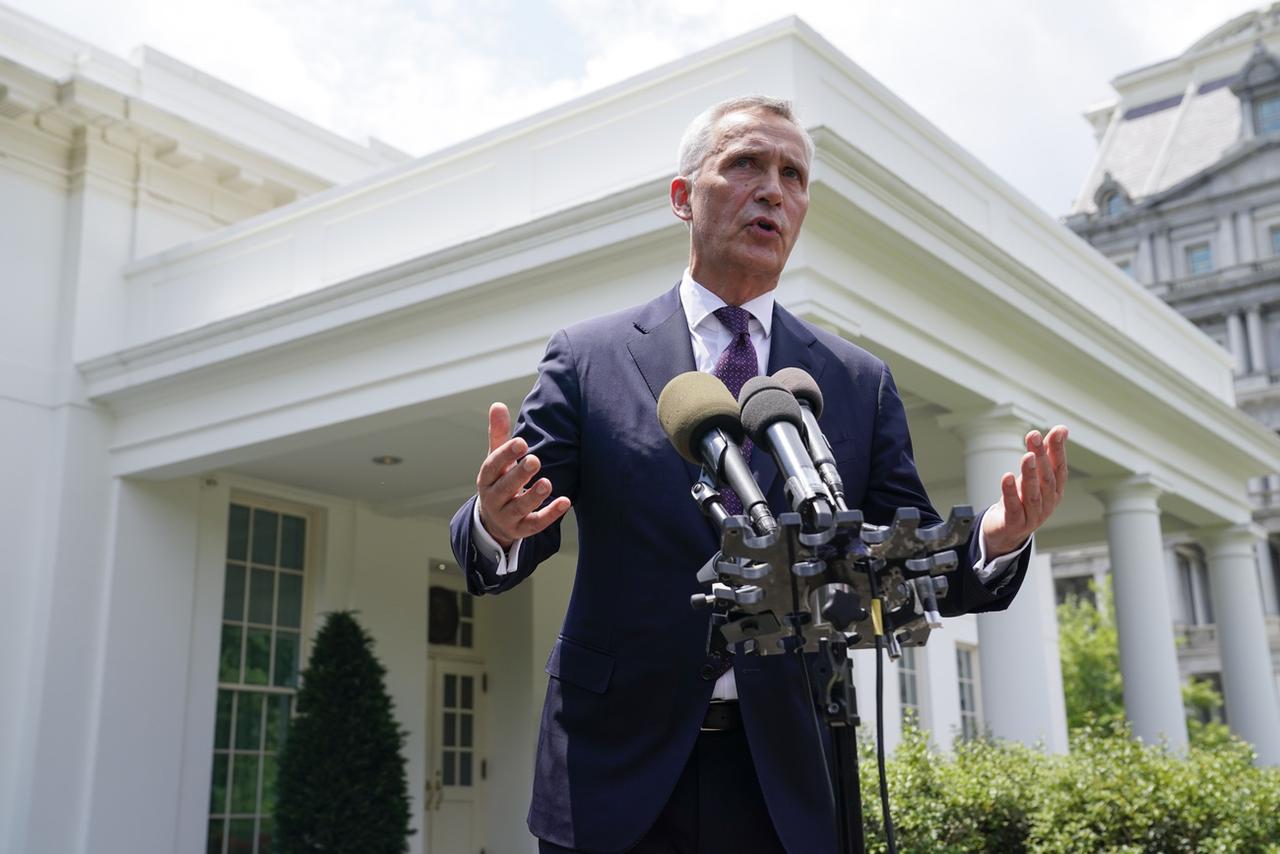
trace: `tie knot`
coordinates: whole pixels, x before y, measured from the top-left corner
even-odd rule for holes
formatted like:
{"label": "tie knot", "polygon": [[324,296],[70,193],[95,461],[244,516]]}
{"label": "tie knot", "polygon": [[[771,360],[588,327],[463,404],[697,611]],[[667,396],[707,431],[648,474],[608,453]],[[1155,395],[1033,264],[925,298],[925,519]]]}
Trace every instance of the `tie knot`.
{"label": "tie knot", "polygon": [[716,317],[735,337],[747,334],[749,321],[752,316],[750,312],[738,306],[724,306],[714,311]]}

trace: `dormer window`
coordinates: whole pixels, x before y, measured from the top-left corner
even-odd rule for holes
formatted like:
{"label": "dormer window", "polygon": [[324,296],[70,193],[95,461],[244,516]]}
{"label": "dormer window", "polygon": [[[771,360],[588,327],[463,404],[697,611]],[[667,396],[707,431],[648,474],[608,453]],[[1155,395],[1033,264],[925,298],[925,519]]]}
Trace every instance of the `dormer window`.
{"label": "dormer window", "polygon": [[1110,172],[1106,172],[1102,181],[1094,193],[1093,198],[1100,215],[1104,217],[1115,217],[1130,209],[1130,198],[1124,187],[1112,176]]}
{"label": "dormer window", "polygon": [[1254,127],[1256,135],[1262,135],[1280,130],[1280,93],[1275,93],[1254,101]]}
{"label": "dormer window", "polygon": [[1241,130],[1243,138],[1250,138],[1280,131],[1280,60],[1266,49],[1259,40],[1242,69],[1229,86],[1239,100],[1241,111]]}

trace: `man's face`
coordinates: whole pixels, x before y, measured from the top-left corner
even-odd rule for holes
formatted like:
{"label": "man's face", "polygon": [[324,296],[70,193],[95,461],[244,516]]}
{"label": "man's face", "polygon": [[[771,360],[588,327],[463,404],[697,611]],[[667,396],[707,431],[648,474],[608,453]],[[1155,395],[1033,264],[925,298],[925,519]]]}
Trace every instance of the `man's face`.
{"label": "man's face", "polygon": [[691,222],[691,260],[695,279],[711,287],[713,283],[738,289],[750,280],[752,297],[775,286],[795,242],[808,207],[809,163],[804,139],[795,124],[773,113],[752,111],[726,114],[718,122],[712,149],[692,182],[684,182],[684,198],[680,198],[680,178],[673,182],[673,207],[678,215]]}

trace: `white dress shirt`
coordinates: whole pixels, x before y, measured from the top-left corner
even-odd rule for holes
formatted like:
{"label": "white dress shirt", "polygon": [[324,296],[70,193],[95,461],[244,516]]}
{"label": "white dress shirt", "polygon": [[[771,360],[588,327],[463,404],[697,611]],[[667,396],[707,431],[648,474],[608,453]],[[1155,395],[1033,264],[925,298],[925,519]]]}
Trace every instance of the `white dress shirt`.
{"label": "white dress shirt", "polygon": [[[679,287],[679,294],[689,330],[697,370],[711,373],[721,353],[732,343],[733,335],[714,315],[715,310],[728,304],[691,278],[690,270],[686,269]],[[745,303],[741,307],[749,312],[748,334],[757,356],[757,365],[761,374],[766,373],[769,362],[774,301],[774,294],[772,290]],[[505,575],[517,562],[522,540],[518,538],[505,553],[481,524],[478,499],[473,510],[472,539],[476,549],[496,562],[496,574]],[[1017,551],[986,562],[985,539],[980,537],[980,557],[974,568],[980,580],[986,585],[1000,576],[1030,544],[1030,539]],[[729,669],[717,682],[712,695],[713,699],[737,699],[734,671]]]}

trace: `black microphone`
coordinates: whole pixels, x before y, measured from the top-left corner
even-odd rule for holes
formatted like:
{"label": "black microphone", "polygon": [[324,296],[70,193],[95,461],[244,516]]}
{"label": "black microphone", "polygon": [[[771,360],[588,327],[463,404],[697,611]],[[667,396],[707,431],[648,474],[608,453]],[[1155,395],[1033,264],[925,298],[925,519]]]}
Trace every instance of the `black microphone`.
{"label": "black microphone", "polygon": [[804,424],[806,446],[821,478],[833,500],[837,509],[842,510],[848,509],[844,494],[843,483],[829,444],[817,421],[823,410],[823,397],[819,386],[810,374],[800,368],[788,367],[775,372],[773,379],[793,394],[799,403]]}
{"label": "black microphone", "polygon": [[657,411],[659,422],[676,451],[689,462],[705,467],[719,483],[728,485],[738,496],[757,533],[762,535],[777,531],[777,523],[737,444],[744,436],[736,401],[721,380],[707,373],[692,371],[674,377],[664,388],[659,397]]}
{"label": "black microphone", "polygon": [[744,384],[739,395],[742,425],[756,444],[771,453],[786,479],[784,488],[792,509],[801,514],[803,524],[811,530],[822,530],[833,525],[833,511],[829,497],[802,438],[803,418],[799,404],[792,393],[769,376],[756,376]]}

